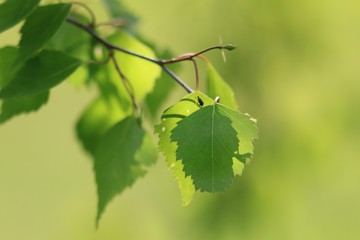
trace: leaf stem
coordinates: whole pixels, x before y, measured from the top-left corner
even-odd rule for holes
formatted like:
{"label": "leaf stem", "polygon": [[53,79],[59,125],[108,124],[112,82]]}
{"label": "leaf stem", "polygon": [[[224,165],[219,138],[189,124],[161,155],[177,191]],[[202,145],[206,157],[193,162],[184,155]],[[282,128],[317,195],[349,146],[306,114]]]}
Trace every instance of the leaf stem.
{"label": "leaf stem", "polygon": [[196,92],[198,89],[199,91],[199,76],[197,63],[193,58],[189,59],[193,62],[195,71],[196,89],[195,87]]}
{"label": "leaf stem", "polygon": [[175,74],[167,67],[164,65],[160,65],[163,70],[170,76],[180,85],[189,93],[191,93],[195,91],[186,84]]}
{"label": "leaf stem", "polygon": [[121,70],[119,65],[114,55],[114,53],[115,52],[111,51],[109,56],[113,63],[115,68],[119,75],[125,88],[131,99],[133,106],[134,111],[139,117],[140,115],[140,111],[135,99],[134,89],[133,88],[131,84],[127,78]]}
{"label": "leaf stem", "polygon": [[85,4],[81,2],[79,2],[73,1],[75,2],[70,2],[71,4],[80,6],[81,7],[86,10],[89,14],[91,19],[91,21],[89,25],[89,27],[94,28],[96,25],[96,17],[94,13],[91,8],[90,8]]}

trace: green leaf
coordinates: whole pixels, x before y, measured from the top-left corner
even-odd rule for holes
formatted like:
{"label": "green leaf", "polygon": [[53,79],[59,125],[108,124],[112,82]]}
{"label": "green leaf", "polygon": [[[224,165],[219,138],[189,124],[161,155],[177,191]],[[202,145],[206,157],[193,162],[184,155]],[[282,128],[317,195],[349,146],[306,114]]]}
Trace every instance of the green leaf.
{"label": "green leaf", "polygon": [[1,110],[0,115],[0,123],[3,123],[8,120],[14,116],[24,113],[27,113],[38,110],[39,108],[45,104],[48,100],[49,95],[49,91],[48,91],[35,95],[17,98],[7,99],[2,102]]}
{"label": "green leaf", "polygon": [[[146,106],[149,113],[153,120],[155,119],[157,120],[161,114],[160,109],[163,109],[163,104],[166,103],[167,98],[168,98],[173,91],[173,89],[177,86],[175,81],[167,74],[165,72],[161,72],[161,73],[160,77],[156,80],[155,85],[152,91],[146,96],[145,101]],[[171,58],[172,54],[168,51],[167,50],[163,52],[159,54],[158,54],[160,59],[167,59]],[[173,71],[179,69],[177,68],[179,67],[174,65],[174,68],[170,69]]]}
{"label": "green leaf", "polygon": [[[92,39],[90,35],[86,32],[81,30],[77,27],[71,24],[62,24],[51,39],[45,45],[46,49],[54,50],[64,52],[68,55],[76,58],[80,58],[84,60],[90,60],[90,46]],[[72,14],[72,18],[76,18],[79,21],[84,22],[88,21],[86,18],[80,15]]]}
{"label": "green leaf", "polygon": [[0,89],[1,89],[6,86],[10,82],[14,75],[14,70],[12,67],[13,63],[16,58],[18,50],[16,47],[12,47],[8,46],[7,47],[1,48],[0,51]]}
{"label": "green leaf", "polygon": [[188,116],[194,112],[200,109],[201,107],[198,101],[198,97],[203,101],[203,106],[207,106],[213,104],[213,100],[208,97],[200,92],[196,92],[187,95],[177,103],[166,110],[164,112],[161,117],[161,123],[155,126],[155,132],[159,137],[159,150],[165,155],[167,166],[171,169],[176,180],[177,179],[182,196],[182,205],[188,205],[191,201],[195,192],[195,189],[191,177],[188,176],[186,177],[183,171],[183,165],[181,161],[176,161],[176,156],[177,144],[170,141],[171,132],[176,126],[177,122]]}
{"label": "green leaf", "polygon": [[[46,44],[44,48],[48,50],[54,50],[63,52],[67,55],[85,61],[94,60],[90,55],[91,51],[93,50],[91,44],[93,40],[90,35],[86,32],[81,30],[73,25],[64,23],[60,27],[55,34]],[[73,86],[77,88],[81,87],[89,82],[88,69],[89,65],[85,65],[78,68],[76,72],[67,79]],[[71,17],[81,22],[86,22],[89,20],[85,17],[72,13]],[[100,66],[103,68],[105,66]]]}
{"label": "green leaf", "polygon": [[[131,84],[134,90],[136,100],[140,102],[144,99],[149,92],[151,92],[155,84],[156,79],[160,76],[161,70],[159,66],[150,62],[120,52],[116,52],[116,58],[121,69],[124,74],[127,78]],[[117,45],[129,50],[146,56],[156,58],[154,51],[148,47],[131,35],[125,32],[119,32],[108,39],[109,41]],[[122,83],[117,73],[111,63],[112,72],[111,70],[111,80],[118,87],[120,95],[127,95]]]}
{"label": "green leaf", "polygon": [[[105,67],[104,65],[100,66],[95,66],[89,65],[89,75],[91,83],[96,83],[101,95],[102,101],[108,105],[106,108],[110,108],[109,110],[105,110],[111,112],[107,114],[103,114],[106,118],[108,114],[110,117],[112,112],[116,112],[120,111],[121,113],[125,113],[124,117],[131,113],[132,109],[132,102],[129,96],[124,88],[120,79],[118,75],[116,76],[114,72],[115,70],[110,62]],[[119,110],[114,110],[114,108],[117,109]]]}
{"label": "green leaf", "polygon": [[39,7],[30,15],[27,18],[24,25],[20,31],[21,35],[21,39],[19,45],[20,47],[18,56],[16,61],[18,64],[27,60],[36,54],[51,38],[56,32],[60,27],[65,20],[71,8],[71,4],[55,4],[51,5],[47,5]]}
{"label": "green leaf", "polygon": [[234,93],[231,88],[222,78],[210,62],[207,62],[208,67],[207,78],[207,92],[210,97],[215,99],[218,95],[220,98],[220,102],[225,105],[229,106],[231,108],[238,109],[237,104],[234,95]]}
{"label": "green leaf", "polygon": [[232,166],[232,159],[238,149],[239,140],[237,138],[236,132],[231,126],[231,121],[227,118],[219,114],[219,108],[217,104],[213,104],[205,107],[195,112],[177,123],[177,127],[172,132],[171,141],[177,143],[176,160],[182,160],[186,175],[192,177],[196,190],[211,192],[217,192],[224,191],[232,183],[234,176]]}
{"label": "green leaf", "polygon": [[[35,95],[24,97],[8,99],[3,100],[1,105],[0,118],[0,123],[3,123],[8,120],[14,116],[24,113],[29,113],[29,112],[38,110],[40,107],[46,103],[48,99],[49,93],[48,91]],[[15,73],[15,69],[12,68],[12,65],[17,55],[18,48],[13,47],[5,47],[0,50],[0,89],[8,85],[12,79]]]}
{"label": "green leaf", "polygon": [[156,162],[156,152],[149,137],[139,125],[137,119],[133,117],[127,117],[118,123],[110,129],[101,140],[97,149],[95,156],[95,169],[99,200],[98,204],[97,221],[98,222],[108,203],[113,199],[115,195],[121,192],[126,188],[131,186],[137,179],[145,174],[145,170],[144,167]]}
{"label": "green leaf", "polygon": [[159,110],[166,101],[166,100],[172,92],[176,85],[175,81],[168,75],[164,72],[162,72],[160,77],[156,80],[155,86],[152,92],[147,95],[145,100],[146,106],[150,114],[150,116],[154,119],[158,117],[160,113],[159,114]]}
{"label": "green leaf", "polygon": [[70,74],[74,72],[81,63],[79,60],[69,57],[59,52],[53,51],[49,51],[44,50],[40,54],[26,62],[24,66],[19,70],[12,81],[4,88],[0,92],[0,98],[7,99],[7,98],[31,96],[46,91],[55,86],[67,78]]}
{"label": "green leaf", "polygon": [[108,129],[112,126],[117,122],[129,115],[129,110],[125,111],[121,104],[116,98],[108,96],[102,96],[104,97],[99,97],[89,105],[81,116],[76,126],[77,134],[85,149],[94,156],[98,145],[101,139]]}
{"label": "green leaf", "polygon": [[2,32],[10,28],[18,23],[22,20],[29,14],[37,7],[40,0],[7,0],[7,1],[0,5],[0,32]]}
{"label": "green leaf", "polygon": [[171,141],[177,143],[176,159],[181,160],[184,166],[184,171],[186,176],[191,176],[196,189],[209,192],[219,192],[223,191],[231,185],[235,174],[239,174],[239,166],[234,166],[234,160],[241,150],[250,150],[249,147],[253,138],[257,132],[257,130],[253,122],[249,125],[250,118],[235,111],[221,104],[213,103],[215,104],[203,107],[177,123],[177,126],[172,130]]}

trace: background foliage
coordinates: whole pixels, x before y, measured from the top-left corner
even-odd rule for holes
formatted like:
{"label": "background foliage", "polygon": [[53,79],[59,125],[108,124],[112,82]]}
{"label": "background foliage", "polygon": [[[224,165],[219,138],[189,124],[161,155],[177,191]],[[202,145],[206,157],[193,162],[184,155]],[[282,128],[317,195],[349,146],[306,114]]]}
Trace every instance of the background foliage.
{"label": "background foliage", "polygon": [[[78,143],[74,131],[74,124],[81,111],[96,94],[74,88],[65,82],[53,92],[50,102],[39,113],[16,118],[0,128],[0,239],[291,239],[358,239],[360,235],[358,224],[360,220],[359,152],[360,132],[360,35],[359,20],[360,4],[354,0],[336,1],[309,0],[299,1],[226,0],[174,1],[157,0],[151,1],[126,1],[124,3],[140,17],[139,30],[161,47],[170,49],[179,54],[216,44],[220,34],[225,42],[231,42],[238,46],[237,51],[227,54],[228,61],[224,65],[217,52],[209,55],[218,70],[233,85],[240,110],[247,110],[257,118],[262,137],[256,143],[256,151],[252,163],[226,194],[197,195],[188,207],[182,208],[176,184],[164,161],[158,161],[146,176],[109,205],[98,231],[94,232],[94,217],[96,213],[96,190],[90,162]],[[1,35],[0,45],[16,42],[17,34],[13,30]],[[105,11],[93,0],[87,0],[90,6],[106,20]],[[183,79],[193,79],[185,64]],[[185,92],[178,87],[173,102]]]}

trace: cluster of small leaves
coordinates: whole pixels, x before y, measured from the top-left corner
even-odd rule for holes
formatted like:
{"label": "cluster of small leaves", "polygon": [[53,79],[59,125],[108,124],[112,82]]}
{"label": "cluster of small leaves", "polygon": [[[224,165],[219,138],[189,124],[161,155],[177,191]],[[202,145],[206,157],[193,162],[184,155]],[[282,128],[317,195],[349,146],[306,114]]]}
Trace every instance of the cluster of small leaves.
{"label": "cluster of small leaves", "polygon": [[[153,123],[160,113],[159,111],[175,86],[174,82],[155,63],[120,52],[110,52],[84,31],[66,23],[69,15],[83,22],[87,19],[72,12],[72,4],[66,3],[39,5],[40,0],[9,0],[0,5],[0,33],[20,23],[24,24],[20,31],[21,37],[17,46],[5,46],[0,49],[0,97],[1,101],[0,124],[17,115],[38,110],[49,100],[50,90],[71,76],[78,69],[86,70],[86,77],[77,77],[76,82],[97,89],[98,94],[81,115],[76,126],[77,135],[84,148],[92,156],[98,193],[98,202],[97,223],[109,202],[146,173],[146,169],[157,160],[158,155],[150,133],[146,131],[144,122]],[[162,113],[160,123],[155,126],[155,133],[159,136],[158,149],[164,153],[167,163],[179,185],[182,195],[183,206],[190,203],[196,190],[211,192],[223,191],[231,185],[235,175],[240,175],[247,159],[251,159],[253,152],[252,140],[257,137],[258,131],[253,120],[248,116],[237,111],[237,105],[231,88],[219,75],[208,61],[207,95],[197,91],[189,94]],[[105,39],[115,45],[154,59],[168,59],[171,55],[167,52],[156,52],[142,41],[139,34],[131,34],[125,28],[109,35]],[[112,17],[121,17],[129,23],[137,19],[116,1],[102,0]],[[134,97],[129,92],[128,86],[124,85],[124,79],[110,62],[105,65],[107,54],[114,54],[114,61],[120,65],[122,73],[129,81]],[[145,115],[134,111],[134,101],[139,104]],[[104,64],[88,64],[90,60],[104,62]],[[226,45],[224,49],[233,50],[233,45]]]}

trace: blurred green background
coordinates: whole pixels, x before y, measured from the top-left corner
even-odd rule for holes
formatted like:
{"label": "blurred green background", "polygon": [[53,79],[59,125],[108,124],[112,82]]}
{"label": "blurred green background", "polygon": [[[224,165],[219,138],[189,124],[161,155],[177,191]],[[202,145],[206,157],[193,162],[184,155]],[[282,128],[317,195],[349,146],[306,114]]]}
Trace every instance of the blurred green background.
{"label": "blurred green background", "polygon": [[[279,0],[197,0],[168,1],[164,0],[124,0],[125,4],[142,19],[137,29],[160,47],[170,48],[176,55],[218,44],[220,35],[225,43],[229,42],[238,46],[236,51],[228,53],[225,65],[219,52],[207,54],[223,76],[234,88],[241,111],[248,112],[259,121],[260,137],[255,143],[255,154],[253,160],[229,191],[223,194],[197,194],[189,207],[182,207],[178,188],[163,160],[159,159],[146,176],[112,202],[103,216],[99,229],[95,231],[96,189],[91,162],[76,139],[74,128],[78,116],[95,93],[84,89],[76,89],[67,82],[53,90],[50,102],[37,113],[15,118],[0,128],[0,239],[52,240],[159,239],[208,239],[212,240],[265,239],[360,239],[360,8],[360,2],[354,0],[334,1],[312,0],[291,1]],[[0,46],[17,42],[16,29],[0,35]],[[84,1],[96,10],[105,19],[103,11],[95,0]],[[192,80],[193,73],[185,65],[182,77]],[[178,95],[186,94],[180,87]]]}

